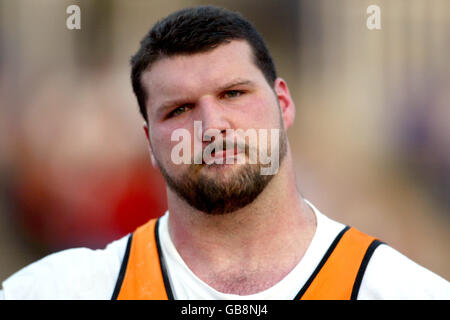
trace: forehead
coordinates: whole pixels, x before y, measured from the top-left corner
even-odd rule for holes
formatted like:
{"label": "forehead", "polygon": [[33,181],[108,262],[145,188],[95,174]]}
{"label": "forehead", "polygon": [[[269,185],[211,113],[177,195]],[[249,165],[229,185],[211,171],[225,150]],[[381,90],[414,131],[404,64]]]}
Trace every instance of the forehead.
{"label": "forehead", "polygon": [[187,96],[199,94],[208,90],[212,90],[238,78],[254,81],[264,81],[264,77],[262,73],[255,65],[251,48],[246,41],[240,40],[234,40],[228,43],[222,44],[210,51],[187,55],[179,55],[163,58],[155,62],[150,69],[144,72],[141,79],[143,85],[147,93],[148,99],[147,104],[148,112],[155,105],[162,102],[161,100],[168,99],[183,98]]}

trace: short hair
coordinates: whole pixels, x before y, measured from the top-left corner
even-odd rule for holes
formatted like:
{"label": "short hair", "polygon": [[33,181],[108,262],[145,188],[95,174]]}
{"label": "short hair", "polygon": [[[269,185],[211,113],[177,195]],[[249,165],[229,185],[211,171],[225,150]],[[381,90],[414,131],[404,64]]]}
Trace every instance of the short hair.
{"label": "short hair", "polygon": [[146,107],[147,94],[141,83],[141,76],[143,72],[159,59],[172,56],[186,54],[192,54],[209,51],[224,43],[234,40],[246,40],[252,51],[255,65],[260,69],[268,83],[272,87],[277,76],[273,60],[263,39],[252,24],[239,13],[230,11],[226,9],[213,6],[198,6],[177,11],[157,22],[141,41],[139,50],[131,59],[131,76],[132,86],[138,102],[141,115],[148,123],[148,117]]}

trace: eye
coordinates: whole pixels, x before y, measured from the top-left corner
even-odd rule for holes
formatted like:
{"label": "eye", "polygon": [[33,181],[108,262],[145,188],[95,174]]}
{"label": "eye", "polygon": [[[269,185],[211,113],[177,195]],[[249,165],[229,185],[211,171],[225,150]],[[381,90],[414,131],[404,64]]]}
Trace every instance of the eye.
{"label": "eye", "polygon": [[191,105],[189,104],[185,104],[176,108],[167,115],[167,118],[170,118],[178,116],[189,110],[191,107]]}
{"label": "eye", "polygon": [[244,92],[241,90],[229,90],[225,92],[224,91],[223,97],[226,98],[235,98],[241,96]]}

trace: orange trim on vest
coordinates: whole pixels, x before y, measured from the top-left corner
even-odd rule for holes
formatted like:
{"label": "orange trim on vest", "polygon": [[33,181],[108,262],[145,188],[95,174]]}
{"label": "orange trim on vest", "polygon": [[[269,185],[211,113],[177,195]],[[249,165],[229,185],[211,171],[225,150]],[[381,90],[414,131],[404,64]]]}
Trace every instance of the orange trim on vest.
{"label": "orange trim on vest", "polygon": [[375,238],[365,234],[353,228],[346,231],[329,257],[306,291],[301,298],[301,300],[350,300],[354,284],[363,259],[369,247]]}
{"label": "orange trim on vest", "polygon": [[134,232],[130,250],[126,273],[117,299],[121,300],[168,300],[163,278],[157,246],[155,236],[155,226],[157,219],[152,219]]}
{"label": "orange trim on vest", "polygon": [[[304,293],[299,299],[304,300],[350,300],[355,282],[363,260],[369,247],[375,239],[351,227],[342,235],[337,244]],[[158,219],[153,219],[137,229],[133,234],[130,251],[125,274],[117,299],[122,300],[167,300],[168,296],[165,286],[155,234],[155,226]]]}

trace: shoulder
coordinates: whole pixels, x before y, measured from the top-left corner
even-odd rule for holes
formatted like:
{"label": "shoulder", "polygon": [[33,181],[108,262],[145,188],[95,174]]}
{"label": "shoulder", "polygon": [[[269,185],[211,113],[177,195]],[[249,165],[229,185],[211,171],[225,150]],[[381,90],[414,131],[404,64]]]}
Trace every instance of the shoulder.
{"label": "shoulder", "polygon": [[120,267],[127,242],[128,235],[109,244],[103,249],[94,250],[86,248],[74,248],[54,253],[25,267],[11,276],[3,282],[3,293],[5,299],[110,299]]}
{"label": "shoulder", "polygon": [[368,264],[362,280],[360,290],[358,294],[358,299],[392,299],[390,300],[400,299],[404,300],[409,299],[450,299],[450,287],[449,282],[434,273],[411,260],[396,250],[385,244],[381,244],[374,252]]}

